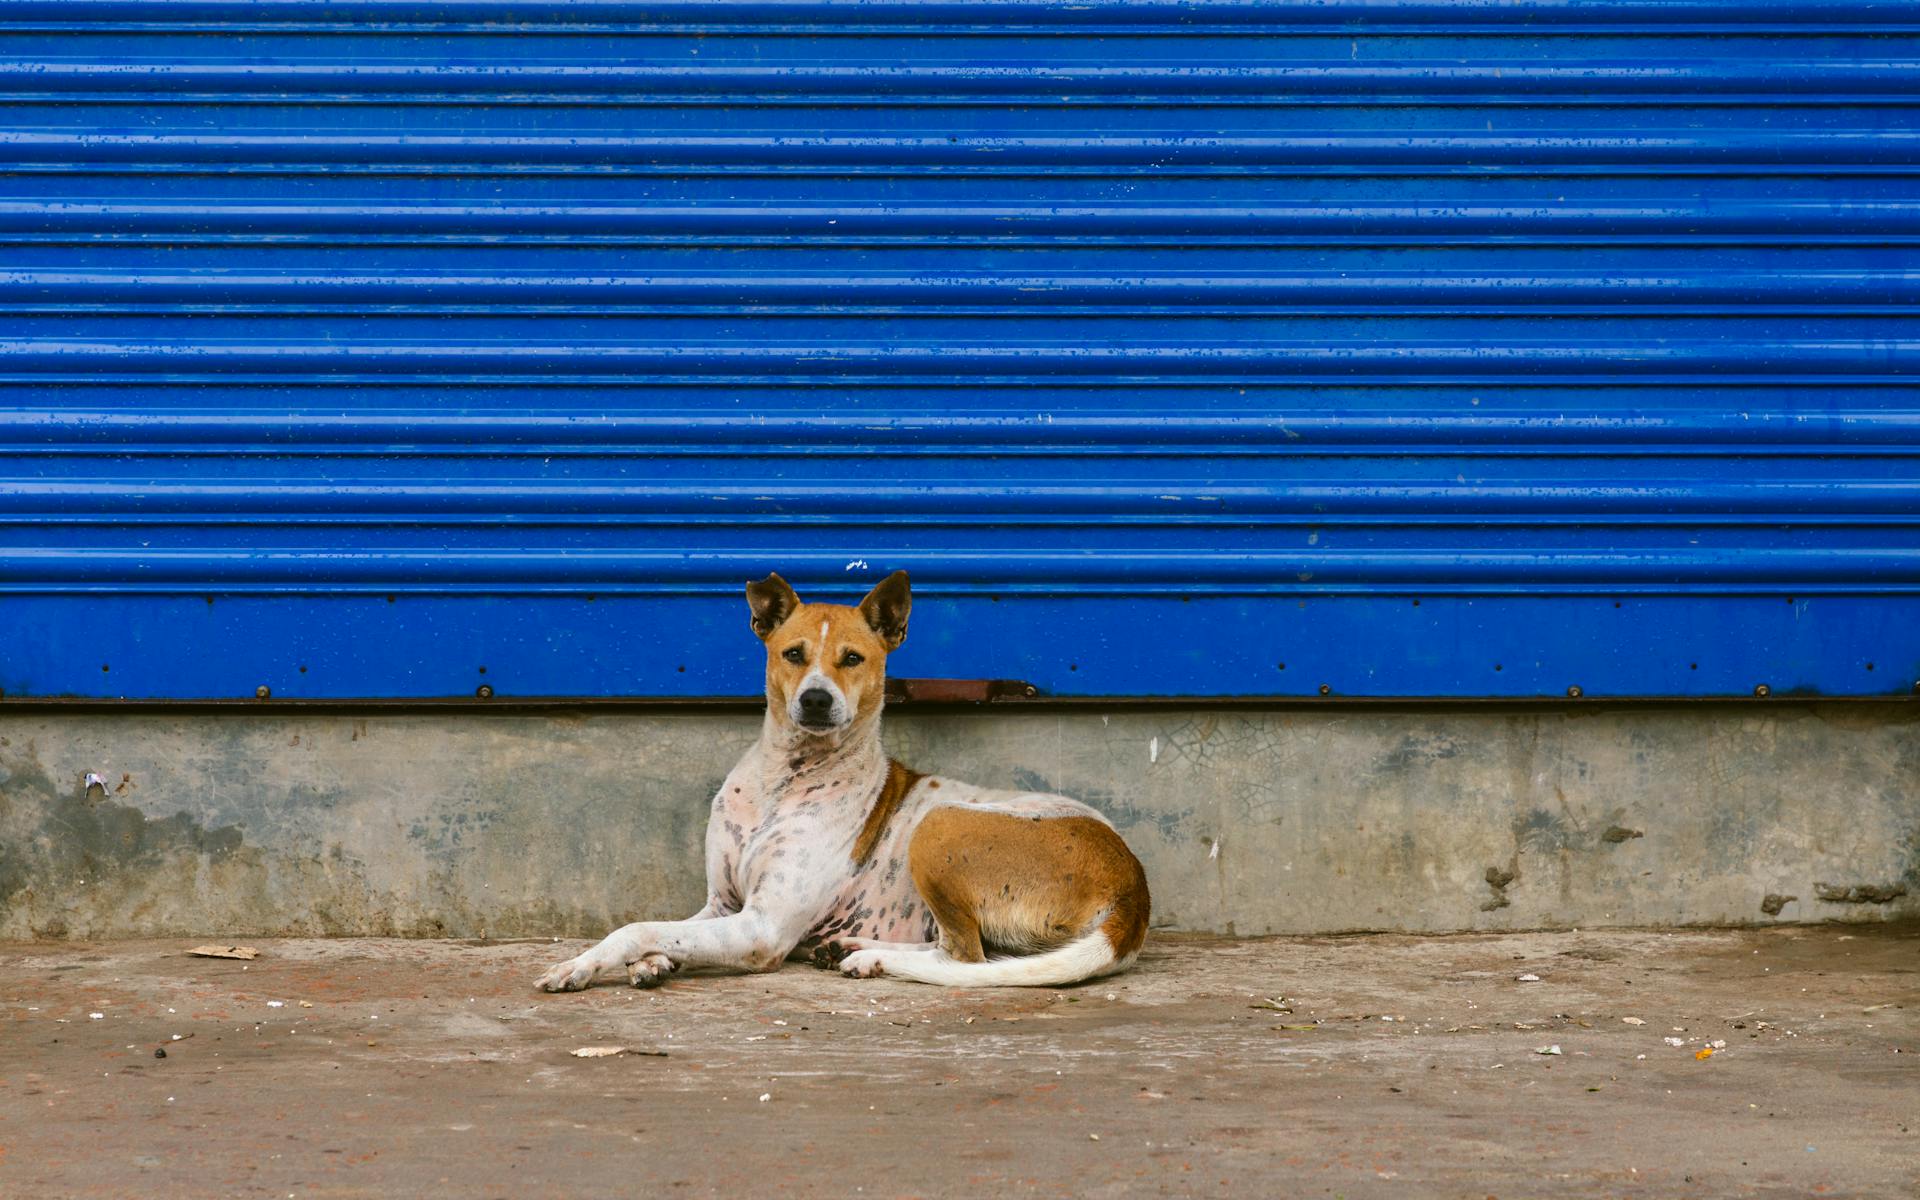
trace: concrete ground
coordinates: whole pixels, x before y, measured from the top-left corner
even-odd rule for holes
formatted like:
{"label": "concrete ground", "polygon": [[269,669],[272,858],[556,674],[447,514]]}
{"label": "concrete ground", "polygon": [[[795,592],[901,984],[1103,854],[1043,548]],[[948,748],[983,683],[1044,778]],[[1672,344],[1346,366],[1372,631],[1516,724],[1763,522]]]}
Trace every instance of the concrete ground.
{"label": "concrete ground", "polygon": [[[857,982],[796,965],[766,977],[681,978],[653,993],[609,985],[571,996],[533,993],[534,970],[578,944],[370,940],[262,940],[254,963],[187,957],[187,941],[0,944],[0,1196],[83,1196],[974,1195],[1648,1196],[1915,1196],[1920,1179],[1920,932],[1854,925],[1718,932],[1628,932],[1240,940],[1158,935],[1134,973],[1072,989],[960,993],[883,980]],[[574,1058],[584,1046],[624,1046],[643,1053]]]}

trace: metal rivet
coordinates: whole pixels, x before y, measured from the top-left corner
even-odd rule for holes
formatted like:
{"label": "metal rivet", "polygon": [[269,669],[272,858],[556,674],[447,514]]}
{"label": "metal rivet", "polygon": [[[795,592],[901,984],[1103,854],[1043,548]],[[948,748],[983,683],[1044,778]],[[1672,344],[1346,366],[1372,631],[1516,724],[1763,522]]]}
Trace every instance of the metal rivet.
{"label": "metal rivet", "polygon": [[1567,697],[1577,699],[1583,696],[1583,689],[1577,685],[1567,687]]}
{"label": "metal rivet", "polygon": [[1322,683],[1318,688],[1319,694],[1324,696],[1330,694],[1331,690],[1330,685]]}
{"label": "metal rivet", "polygon": [[493,688],[489,685],[482,684],[476,690],[476,696],[480,699],[490,699],[494,694]]}
{"label": "metal rivet", "polygon": [[1024,688],[1024,695],[1028,697],[1033,697],[1037,696],[1037,689],[1034,685],[1029,685]]}
{"label": "metal rivet", "polygon": [[1755,686],[1754,691],[1754,695],[1759,698],[1765,698],[1769,696],[1771,692],[1769,685],[1763,683]]}
{"label": "metal rivet", "polygon": [[256,698],[263,700],[270,698],[271,694],[271,690],[269,686],[263,684],[257,687],[255,691]]}

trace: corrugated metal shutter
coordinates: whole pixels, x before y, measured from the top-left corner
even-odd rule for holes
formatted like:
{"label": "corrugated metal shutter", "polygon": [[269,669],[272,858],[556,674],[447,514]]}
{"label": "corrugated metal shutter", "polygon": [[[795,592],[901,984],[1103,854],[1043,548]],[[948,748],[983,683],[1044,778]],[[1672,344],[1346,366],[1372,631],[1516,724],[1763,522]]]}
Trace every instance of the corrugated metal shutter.
{"label": "corrugated metal shutter", "polygon": [[760,647],[747,635],[740,583],[776,568],[812,594],[850,597],[896,566],[914,573],[919,613],[896,674],[1023,678],[1056,695],[1481,697],[1909,693],[1920,678],[1920,394],[1914,387],[1920,19],[1911,5],[1721,2],[1121,4],[0,2],[0,608],[0,686],[15,697],[308,698],[739,695],[757,690]]}

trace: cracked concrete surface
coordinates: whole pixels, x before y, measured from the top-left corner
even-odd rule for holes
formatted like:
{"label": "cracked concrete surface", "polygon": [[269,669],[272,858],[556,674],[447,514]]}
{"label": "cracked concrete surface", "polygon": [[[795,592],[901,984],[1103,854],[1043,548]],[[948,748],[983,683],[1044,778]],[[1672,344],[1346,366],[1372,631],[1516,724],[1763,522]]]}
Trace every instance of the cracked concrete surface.
{"label": "cracked concrete surface", "polygon": [[[963,993],[788,967],[774,975],[682,978],[649,993],[614,985],[553,997],[529,989],[535,970],[578,944],[375,940],[263,940],[254,963],[187,957],[188,942],[0,943],[0,1194],[47,1196],[511,1196],[640,1191],[650,1195],[1576,1197],[1912,1197],[1920,1182],[1920,930],[1874,925],[1734,931],[1602,932],[1240,940],[1157,935],[1134,973],[1070,989]],[[591,1044],[665,1052],[665,1056],[572,1057]]]}

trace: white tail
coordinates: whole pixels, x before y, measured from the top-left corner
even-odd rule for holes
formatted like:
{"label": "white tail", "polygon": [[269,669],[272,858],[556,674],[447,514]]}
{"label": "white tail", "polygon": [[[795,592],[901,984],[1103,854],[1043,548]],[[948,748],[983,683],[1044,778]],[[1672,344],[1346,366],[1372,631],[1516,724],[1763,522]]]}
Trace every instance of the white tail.
{"label": "white tail", "polygon": [[949,957],[944,950],[890,953],[881,958],[881,968],[887,976],[938,985],[967,987],[1018,986],[1052,986],[1076,982],[1123,969],[1130,963],[1116,959],[1113,948],[1103,932],[1098,928],[1066,945],[1036,954],[989,959],[983,962],[962,962]]}

